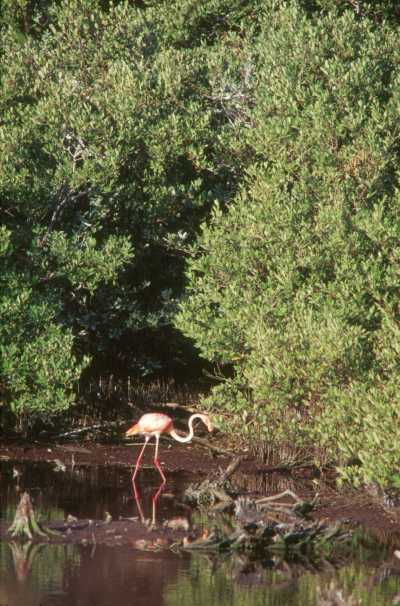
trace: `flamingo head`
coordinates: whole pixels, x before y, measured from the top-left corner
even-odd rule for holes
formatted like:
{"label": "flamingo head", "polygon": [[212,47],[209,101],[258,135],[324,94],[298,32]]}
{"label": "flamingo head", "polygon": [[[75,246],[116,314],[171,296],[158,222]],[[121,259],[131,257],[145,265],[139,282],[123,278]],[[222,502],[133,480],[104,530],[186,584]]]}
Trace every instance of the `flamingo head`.
{"label": "flamingo head", "polygon": [[209,416],[205,414],[198,415],[206,426],[209,432],[212,432],[214,428],[210,420]]}
{"label": "flamingo head", "polygon": [[135,435],[136,435],[141,432],[137,423],[136,423],[125,432],[125,436],[127,437]]}

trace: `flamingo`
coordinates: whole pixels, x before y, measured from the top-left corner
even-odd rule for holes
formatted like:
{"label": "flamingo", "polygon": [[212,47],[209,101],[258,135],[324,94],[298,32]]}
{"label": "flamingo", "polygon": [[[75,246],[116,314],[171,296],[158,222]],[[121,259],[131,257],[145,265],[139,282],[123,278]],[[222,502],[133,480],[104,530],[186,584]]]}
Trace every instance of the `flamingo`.
{"label": "flamingo", "polygon": [[204,414],[192,414],[188,421],[189,429],[189,434],[186,436],[181,436],[177,434],[173,426],[173,421],[168,415],[161,413],[146,413],[141,417],[137,423],[127,430],[125,434],[127,437],[139,434],[144,436],[145,442],[136,460],[135,469],[132,477],[132,481],[135,485],[135,479],[138,472],[144,451],[150,439],[154,436],[156,441],[154,464],[161,476],[164,485],[166,483],[166,479],[159,462],[158,455],[159,441],[161,433],[167,433],[178,442],[185,443],[190,442],[194,436],[193,424],[194,420],[198,418],[205,424],[209,432],[213,431],[213,427],[208,416]]}

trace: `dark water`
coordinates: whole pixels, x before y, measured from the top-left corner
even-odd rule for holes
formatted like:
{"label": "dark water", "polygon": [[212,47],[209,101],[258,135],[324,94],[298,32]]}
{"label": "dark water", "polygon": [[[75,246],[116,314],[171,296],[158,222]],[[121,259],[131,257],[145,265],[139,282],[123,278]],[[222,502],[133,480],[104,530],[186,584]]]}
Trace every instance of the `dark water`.
{"label": "dark water", "polygon": [[[323,560],[311,561],[300,558],[288,562],[278,558],[253,562],[242,556],[215,556],[200,554],[137,551],[131,547],[36,545],[0,542],[0,606],[117,606],[121,605],[174,606],[262,606],[357,606],[382,606],[400,604],[400,562],[393,553],[397,546],[383,547],[368,538],[358,537],[351,552]],[[13,477],[13,463],[0,463],[0,517],[11,521],[22,489],[28,489],[42,520],[60,520],[70,514],[80,517],[102,519],[107,511],[115,517],[137,515],[127,470],[102,467],[57,472],[48,464],[17,464],[21,477]],[[177,498],[159,498],[156,520],[161,523],[170,517],[189,514],[179,503],[179,497],[184,487],[184,478],[169,476],[167,490]],[[150,516],[151,498],[157,488],[158,476],[151,472],[143,472],[140,478],[144,515]],[[200,514],[193,512],[192,521],[201,523]]]}

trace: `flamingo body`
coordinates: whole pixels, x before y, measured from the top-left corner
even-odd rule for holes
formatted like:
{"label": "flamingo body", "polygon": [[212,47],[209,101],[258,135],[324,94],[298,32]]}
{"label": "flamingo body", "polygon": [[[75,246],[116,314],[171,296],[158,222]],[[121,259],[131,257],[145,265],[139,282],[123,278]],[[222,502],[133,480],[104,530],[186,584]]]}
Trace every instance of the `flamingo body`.
{"label": "flamingo body", "polygon": [[142,416],[137,423],[130,428],[126,433],[126,436],[141,434],[145,436],[153,436],[168,432],[173,428],[172,419],[168,415],[161,413],[147,413]]}
{"label": "flamingo body", "polygon": [[180,436],[174,429],[172,419],[167,415],[163,413],[146,413],[139,419],[140,420],[125,432],[127,437],[140,434],[144,436],[145,442],[137,458],[134,472],[132,479],[134,484],[144,451],[150,439],[154,436],[156,441],[156,446],[155,450],[154,463],[160,474],[164,483],[167,481],[161,468],[158,456],[159,441],[161,433],[167,433],[176,440],[180,442],[190,442],[194,435],[193,422],[198,417],[206,426],[208,431],[212,431],[213,427],[207,415],[203,414],[193,414],[189,419],[189,434],[185,437]]}

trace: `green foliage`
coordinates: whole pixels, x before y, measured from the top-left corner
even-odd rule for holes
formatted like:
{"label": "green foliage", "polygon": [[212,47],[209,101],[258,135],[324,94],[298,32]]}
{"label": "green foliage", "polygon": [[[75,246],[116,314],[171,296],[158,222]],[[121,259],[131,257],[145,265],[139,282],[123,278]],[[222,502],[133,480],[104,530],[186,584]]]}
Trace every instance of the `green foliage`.
{"label": "green foliage", "polygon": [[[194,339],[204,358],[231,368],[232,378],[226,378],[208,403],[229,420],[228,425],[238,429],[247,418],[247,431],[260,441],[294,442],[324,451],[337,462],[345,479],[389,483],[400,459],[398,413],[399,327],[399,265],[398,244],[400,235],[398,175],[399,153],[398,99],[400,93],[398,31],[384,22],[377,28],[374,19],[359,16],[352,10],[338,11],[335,7],[313,12],[304,9],[304,2],[277,3],[267,2],[256,42],[252,42],[256,88],[253,107],[247,112],[246,146],[253,161],[241,190],[226,214],[215,205],[212,220],[203,226],[201,237],[193,248],[188,271],[188,295],[177,318],[177,326]],[[348,460],[358,460],[358,466],[346,467]]]}
{"label": "green foliage", "polygon": [[[0,77],[1,81],[0,106],[0,201],[2,221],[11,234],[13,249],[10,261],[16,287],[29,290],[28,306],[38,299],[63,335],[74,335],[73,348],[78,360],[90,354],[94,369],[112,364],[120,373],[146,372],[160,364],[163,331],[169,326],[184,285],[184,254],[187,246],[195,237],[199,226],[216,198],[224,205],[236,188],[246,162],[244,151],[237,143],[245,120],[245,110],[251,90],[250,78],[243,74],[242,31],[247,18],[249,29],[257,5],[236,0],[212,0],[205,2],[146,3],[145,8],[134,3],[79,0],[6,3],[0,21],[2,27]],[[177,333],[165,350],[181,351],[182,346],[172,347]],[[7,392],[7,404],[16,396],[13,390]],[[18,373],[16,365],[10,361],[9,373]]]}
{"label": "green foliage", "polygon": [[0,265],[2,269],[0,276],[0,316],[2,320],[0,327],[0,392],[2,413],[6,405],[10,407],[21,429],[25,429],[37,418],[49,420],[58,413],[68,408],[74,400],[73,388],[88,360],[84,358],[78,363],[73,350],[73,332],[57,324],[57,308],[37,292],[35,281],[23,272],[18,272],[12,262],[13,252],[9,231],[3,227],[0,231]]}

